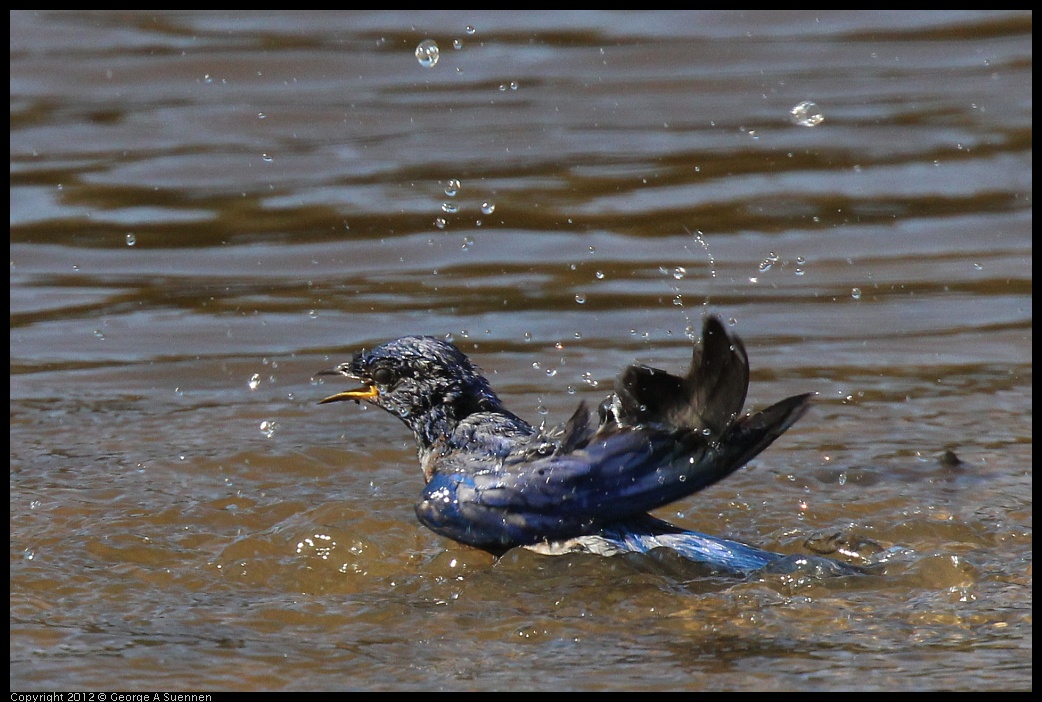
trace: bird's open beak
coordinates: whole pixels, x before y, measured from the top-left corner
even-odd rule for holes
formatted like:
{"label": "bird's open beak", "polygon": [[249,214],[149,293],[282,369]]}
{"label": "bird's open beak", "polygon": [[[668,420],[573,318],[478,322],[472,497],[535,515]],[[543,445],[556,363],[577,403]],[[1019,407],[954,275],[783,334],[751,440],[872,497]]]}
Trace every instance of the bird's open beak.
{"label": "bird's open beak", "polygon": [[[375,400],[379,395],[379,391],[375,385],[366,384],[362,387],[334,394],[319,401],[318,404],[323,404],[351,400],[358,402],[362,400]],[[342,367],[337,367],[318,372],[316,375],[338,375],[358,379],[354,375],[349,373]]]}
{"label": "bird's open beak", "polygon": [[319,401],[318,404],[322,404],[350,400],[360,401],[361,400],[372,400],[378,397],[379,393],[376,386],[368,386],[338,393],[325,398]]}

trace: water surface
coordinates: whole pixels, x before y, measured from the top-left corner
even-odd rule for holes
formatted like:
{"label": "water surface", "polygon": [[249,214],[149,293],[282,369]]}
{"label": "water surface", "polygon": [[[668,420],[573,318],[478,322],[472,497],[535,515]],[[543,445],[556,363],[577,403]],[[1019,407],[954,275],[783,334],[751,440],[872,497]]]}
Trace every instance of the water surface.
{"label": "water surface", "polygon": [[[21,12],[11,13],[11,688],[25,690],[612,690],[1030,689],[1032,677],[1032,274],[1032,14],[1023,12],[863,13],[418,12],[253,13]],[[679,370],[690,356],[690,333],[709,312],[721,315],[744,338],[752,363],[751,408],[813,390],[819,406],[745,470],[659,514],[682,525],[790,554],[826,549],[847,562],[880,562],[880,574],[863,578],[721,577],[673,557],[545,557],[519,550],[495,560],[424,530],[412,512],[423,484],[410,435],[391,416],[351,405],[315,405],[342,384],[312,377],[357,350],[406,333],[449,336],[475,359],[513,410],[532,421],[563,422],[581,399],[599,402],[619,370],[635,360]],[[427,38],[438,44],[438,62],[425,68],[415,50]]]}

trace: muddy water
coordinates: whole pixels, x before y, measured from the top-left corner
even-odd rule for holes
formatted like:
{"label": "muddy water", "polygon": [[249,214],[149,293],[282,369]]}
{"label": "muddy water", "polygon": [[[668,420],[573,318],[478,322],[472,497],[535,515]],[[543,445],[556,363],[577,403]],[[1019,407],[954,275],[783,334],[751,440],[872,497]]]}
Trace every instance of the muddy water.
{"label": "muddy water", "polygon": [[[1032,319],[1031,14],[1015,13],[162,13],[11,13],[11,689],[26,690],[1030,689],[1032,677]],[[579,400],[599,401],[622,366],[635,360],[680,369],[690,352],[688,333],[708,311],[722,315],[746,341],[753,369],[750,406],[816,390],[819,406],[743,472],[660,513],[682,525],[790,554],[823,548],[848,561],[881,560],[882,575],[832,581],[785,577],[721,578],[672,557],[546,557],[519,550],[494,560],[425,531],[412,514],[422,483],[410,435],[386,414],[349,405],[315,406],[336,384],[311,377],[359,348],[410,332],[451,336],[483,368],[513,410],[533,421],[563,422]],[[439,44],[438,63],[425,68],[414,51],[425,38]]]}

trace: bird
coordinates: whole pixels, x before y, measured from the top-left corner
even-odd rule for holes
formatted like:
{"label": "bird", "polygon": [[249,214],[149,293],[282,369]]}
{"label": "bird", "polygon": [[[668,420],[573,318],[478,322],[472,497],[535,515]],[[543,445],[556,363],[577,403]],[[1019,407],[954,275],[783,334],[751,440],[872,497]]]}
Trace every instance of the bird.
{"label": "bird", "polygon": [[685,529],[649,514],[717,483],[755,458],[807,412],[816,393],[795,394],[753,414],[742,414],[749,383],[749,362],[743,342],[714,315],[707,315],[687,371],[682,376],[642,364],[628,365],[616,379],[613,392],[598,405],[594,418],[584,399],[563,426],[532,425],[507,408],[478,368],[454,343],[432,336],[405,336],[354,354],[350,360],[315,374],[347,377],[361,386],[322,398],[319,404],[353,401],[374,405],[399,418],[414,433],[425,486],[415,510],[419,522],[439,535],[499,556],[518,546],[546,554],[585,552],[607,556],[670,549],[684,558],[723,573],[814,571],[828,576],[855,573],[855,566],[818,556],[781,554],[729,539]]}

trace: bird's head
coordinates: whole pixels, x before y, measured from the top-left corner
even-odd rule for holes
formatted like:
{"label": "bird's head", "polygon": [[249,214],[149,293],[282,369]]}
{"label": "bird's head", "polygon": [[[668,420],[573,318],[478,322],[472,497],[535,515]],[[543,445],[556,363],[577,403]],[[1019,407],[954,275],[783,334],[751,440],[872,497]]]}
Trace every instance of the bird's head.
{"label": "bird's head", "polygon": [[450,342],[427,336],[411,336],[397,339],[370,350],[355,354],[351,360],[321,372],[316,375],[339,375],[361,382],[361,387],[334,394],[321,400],[319,404],[352,400],[369,402],[399,417],[420,436],[430,434],[431,424],[444,421],[455,422],[476,411],[497,409],[501,406],[498,398],[468,358]]}

